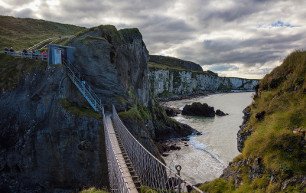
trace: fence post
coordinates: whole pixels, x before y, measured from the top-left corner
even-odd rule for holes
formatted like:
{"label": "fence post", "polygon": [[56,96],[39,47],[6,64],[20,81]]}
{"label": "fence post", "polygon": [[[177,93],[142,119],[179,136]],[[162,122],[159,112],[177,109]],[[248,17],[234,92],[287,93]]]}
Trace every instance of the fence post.
{"label": "fence post", "polygon": [[178,177],[179,175],[178,182],[178,193],[181,193],[181,183],[180,172],[182,168],[181,165],[176,165],[175,168],[177,172]]}

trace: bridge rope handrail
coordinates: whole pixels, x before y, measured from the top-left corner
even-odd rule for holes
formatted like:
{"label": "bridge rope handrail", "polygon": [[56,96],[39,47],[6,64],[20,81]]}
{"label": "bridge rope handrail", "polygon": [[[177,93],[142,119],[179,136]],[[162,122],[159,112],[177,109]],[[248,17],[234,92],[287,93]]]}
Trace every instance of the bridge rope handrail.
{"label": "bridge rope handrail", "polygon": [[[129,131],[123,123],[118,114],[115,107],[113,105],[112,110],[112,116],[115,127],[116,132],[117,132],[121,141],[124,145],[129,156],[132,162],[134,167],[140,178],[143,184],[149,187],[153,188],[157,190],[169,190],[167,189],[175,190],[182,189],[180,190],[186,189],[191,189],[197,192],[203,193],[202,191],[187,181],[177,174],[177,171],[173,170],[167,166],[158,159],[143,146]],[[182,187],[178,187],[178,183],[182,185]],[[171,175],[172,179],[168,179]],[[148,174],[149,171],[152,174]],[[148,161],[148,163],[145,162]]]}
{"label": "bridge rope handrail", "polygon": [[104,110],[103,106],[100,112],[102,114],[104,130],[105,140],[106,152],[108,168],[109,176],[109,181],[112,193],[113,192],[117,192],[130,193],[137,192],[137,190],[135,189],[131,189],[124,173],[122,170],[123,169],[119,161],[115,152],[114,151],[114,147],[110,139],[110,135],[114,135],[114,133],[110,133],[110,129],[107,123],[106,118],[104,111]]}
{"label": "bridge rope handrail", "polygon": [[77,68],[68,60],[63,60],[63,65],[66,67],[68,76],[70,79],[76,86],[94,110],[98,112],[102,115],[105,140],[106,153],[107,159],[110,186],[112,192],[125,193],[133,193],[137,192],[137,191],[131,177],[124,170],[126,171],[126,164],[121,162],[123,161],[122,156],[117,154],[122,154],[121,150],[117,147],[115,153],[115,144],[118,139],[114,135],[111,141],[111,136],[116,134],[114,133],[110,133],[110,125],[108,125],[106,116],[105,115],[104,108],[99,98],[88,84],[84,84],[80,78]]}

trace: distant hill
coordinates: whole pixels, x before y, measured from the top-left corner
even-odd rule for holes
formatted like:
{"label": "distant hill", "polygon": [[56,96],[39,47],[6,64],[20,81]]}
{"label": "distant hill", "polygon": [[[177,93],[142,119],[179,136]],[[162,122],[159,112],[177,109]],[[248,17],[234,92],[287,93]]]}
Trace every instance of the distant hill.
{"label": "distant hill", "polygon": [[16,18],[9,16],[0,16],[0,47],[1,51],[4,47],[12,47],[17,50],[18,50],[30,47],[48,38],[53,37],[65,36],[69,35],[73,35],[85,29],[84,27],[75,26],[75,25],[64,24],[42,20],[33,19],[27,18]]}
{"label": "distant hill", "polygon": [[172,57],[166,56],[154,55],[150,55],[149,63],[149,67],[162,68],[172,68],[185,70],[192,71],[203,71],[202,67],[200,65],[190,61],[187,61]]}

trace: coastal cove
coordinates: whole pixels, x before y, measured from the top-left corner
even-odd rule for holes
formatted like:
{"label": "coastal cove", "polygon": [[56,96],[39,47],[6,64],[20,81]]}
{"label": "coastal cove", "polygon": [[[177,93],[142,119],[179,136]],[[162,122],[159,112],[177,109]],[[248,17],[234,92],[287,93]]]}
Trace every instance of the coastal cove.
{"label": "coastal cove", "polygon": [[171,151],[164,159],[171,168],[178,164],[182,166],[182,172],[184,176],[194,184],[215,179],[221,175],[223,170],[233,158],[239,154],[237,147],[237,133],[242,122],[243,113],[242,112],[244,108],[252,103],[253,92],[243,92],[239,93],[225,93],[215,94],[193,98],[166,102],[162,104],[165,106],[182,109],[186,104],[189,104],[196,102],[206,103],[209,105],[230,114],[222,117],[217,116],[214,118],[205,118],[179,115],[173,118],[179,122],[186,124],[203,133],[199,136],[190,136],[187,145],[181,145],[181,150],[175,151]]}

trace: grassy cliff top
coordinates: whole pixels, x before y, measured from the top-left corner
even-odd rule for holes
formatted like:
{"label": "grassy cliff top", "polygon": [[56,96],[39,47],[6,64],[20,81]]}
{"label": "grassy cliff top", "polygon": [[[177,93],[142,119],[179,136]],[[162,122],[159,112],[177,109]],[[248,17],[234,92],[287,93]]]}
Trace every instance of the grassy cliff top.
{"label": "grassy cliff top", "polygon": [[149,64],[150,64],[149,67],[156,68],[160,68],[164,69],[167,68],[174,69],[178,69],[192,71],[196,71],[203,72],[203,70],[201,66],[200,65],[193,62],[189,61],[182,60],[174,57],[165,56],[155,55],[150,55]]}
{"label": "grassy cliff top", "polygon": [[[306,175],[306,150],[305,146],[306,118],[306,51],[296,51],[291,54],[283,61],[282,65],[276,68],[261,80],[257,94],[255,95],[253,104],[248,107],[251,113],[251,116],[244,130],[253,132],[246,141],[241,155],[236,158],[229,168],[232,177],[224,179],[218,179],[212,182],[205,184],[201,187],[204,191],[211,192],[301,192],[305,191],[305,184],[301,183]],[[241,182],[237,183],[238,178]],[[240,177],[234,178],[235,175]]]}
{"label": "grassy cliff top", "polygon": [[65,36],[69,35],[73,35],[80,31],[84,30],[86,28],[73,25],[59,23],[42,20],[33,19],[27,18],[16,18],[8,16],[0,16],[0,47],[1,51],[5,47],[12,47],[17,50],[18,50],[30,47],[48,38],[53,37]]}
{"label": "grassy cliff top", "polygon": [[22,77],[28,73],[32,72],[36,70],[40,70],[44,71],[45,70],[47,66],[47,62],[42,61],[38,60],[27,59],[19,58],[15,58],[4,54],[0,54],[0,90],[2,91],[6,91],[16,88],[19,83]]}

